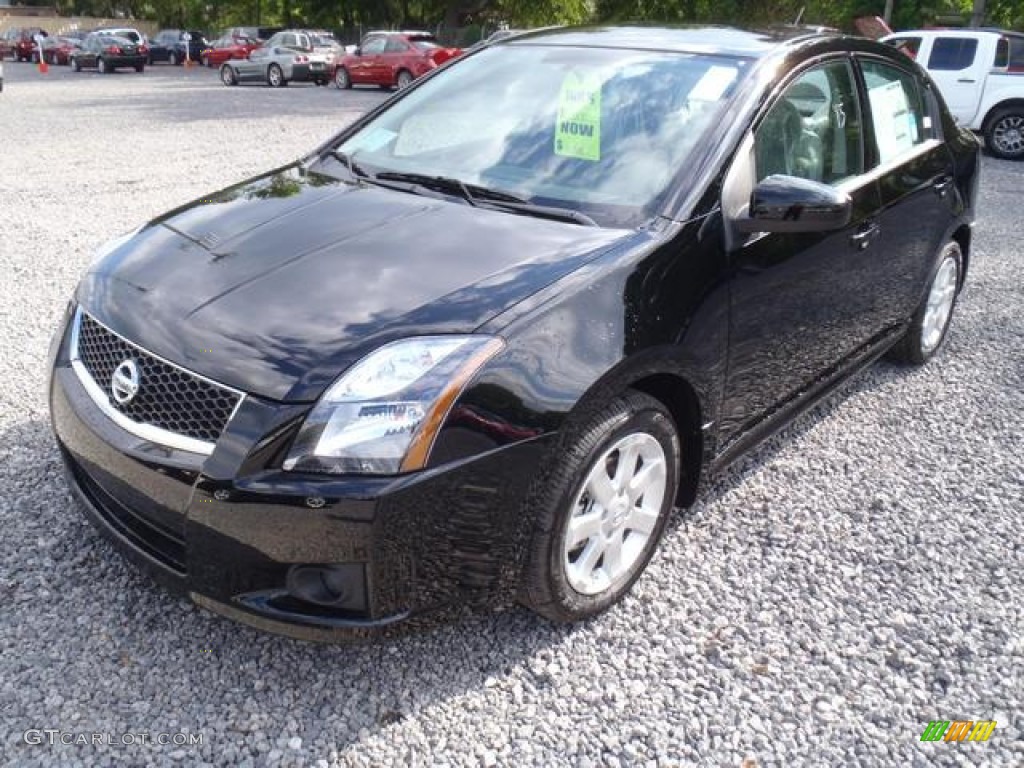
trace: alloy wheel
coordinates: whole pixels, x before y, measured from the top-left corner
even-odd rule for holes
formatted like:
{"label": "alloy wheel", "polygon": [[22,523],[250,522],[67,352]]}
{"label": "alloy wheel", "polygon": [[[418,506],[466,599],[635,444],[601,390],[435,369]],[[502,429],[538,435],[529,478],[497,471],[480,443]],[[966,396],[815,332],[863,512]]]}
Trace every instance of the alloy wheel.
{"label": "alloy wheel", "polygon": [[666,455],[661,443],[653,436],[644,432],[635,432],[618,439],[595,462],[574,499],[564,538],[562,557],[567,581],[574,590],[584,595],[595,595],[615,587],[628,578],[632,568],[645,552],[647,543],[657,526],[667,487]]}
{"label": "alloy wheel", "polygon": [[938,346],[941,341],[950,318],[956,294],[958,281],[958,269],[956,259],[951,255],[946,255],[934,279],[930,290],[922,323],[921,344],[923,353],[929,354]]}
{"label": "alloy wheel", "polygon": [[1024,115],[1010,114],[999,119],[992,129],[992,142],[998,150],[1007,155],[1024,155]]}

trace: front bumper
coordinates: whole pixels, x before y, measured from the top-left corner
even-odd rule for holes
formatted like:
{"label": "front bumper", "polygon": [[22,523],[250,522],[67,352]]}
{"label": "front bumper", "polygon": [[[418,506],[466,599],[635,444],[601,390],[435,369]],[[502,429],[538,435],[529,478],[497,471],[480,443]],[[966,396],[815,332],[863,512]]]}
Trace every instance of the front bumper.
{"label": "front bumper", "polygon": [[[471,460],[399,478],[342,478],[286,473],[276,468],[291,431],[309,406],[284,405],[246,397],[209,457],[156,444],[122,429],[97,406],[70,365],[66,338],[55,352],[49,394],[52,423],[72,487],[91,521],[130,559],[173,590],[189,595],[197,604],[262,629],[305,639],[329,641],[367,636],[412,623],[438,611],[465,605],[504,605],[514,597],[528,525],[523,502],[550,438],[541,437],[494,450]],[[297,598],[290,590],[296,567],[327,564],[344,569],[351,598],[343,605],[327,607]]]}

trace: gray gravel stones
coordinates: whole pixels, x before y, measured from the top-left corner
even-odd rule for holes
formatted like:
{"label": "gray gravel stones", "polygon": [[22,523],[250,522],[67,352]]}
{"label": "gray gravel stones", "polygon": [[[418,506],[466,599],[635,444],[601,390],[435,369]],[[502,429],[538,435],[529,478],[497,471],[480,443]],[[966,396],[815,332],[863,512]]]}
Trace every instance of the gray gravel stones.
{"label": "gray gravel stones", "polygon": [[[46,420],[45,356],[55,322],[95,246],[148,217],[297,156],[382,97],[366,90],[222,88],[212,72],[154,67],[145,74],[76,75],[55,67],[45,80],[25,65],[9,64],[0,105],[0,355],[0,524],[0,759],[9,765],[564,766],[1020,765],[1024,757],[1024,621],[1024,417],[1024,257],[1019,248],[1024,165],[987,160],[970,276],[945,353],[921,371],[877,364],[832,400],[741,461],[674,522],[651,568],[622,606],[586,625],[556,628],[520,610],[465,621],[386,644],[351,647],[307,645],[241,628],[168,595],[119,558],[72,506]],[[27,729],[59,729],[70,734],[201,734],[201,746],[25,744]],[[922,744],[918,739],[929,719],[997,719],[998,726],[987,744]]]}

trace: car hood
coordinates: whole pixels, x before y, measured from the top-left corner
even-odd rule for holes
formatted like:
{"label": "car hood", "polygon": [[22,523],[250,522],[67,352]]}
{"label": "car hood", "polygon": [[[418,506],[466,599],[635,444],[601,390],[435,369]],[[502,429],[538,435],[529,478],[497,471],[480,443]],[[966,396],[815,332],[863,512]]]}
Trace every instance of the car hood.
{"label": "car hood", "polygon": [[314,400],[344,369],[381,344],[409,335],[468,332],[623,240],[641,235],[627,231],[583,226],[504,213],[372,186],[359,186],[305,170],[296,164],[228,189],[159,218],[96,263],[80,284],[77,298],[85,310],[119,334],[154,353],[218,381],[269,399],[300,402]]}

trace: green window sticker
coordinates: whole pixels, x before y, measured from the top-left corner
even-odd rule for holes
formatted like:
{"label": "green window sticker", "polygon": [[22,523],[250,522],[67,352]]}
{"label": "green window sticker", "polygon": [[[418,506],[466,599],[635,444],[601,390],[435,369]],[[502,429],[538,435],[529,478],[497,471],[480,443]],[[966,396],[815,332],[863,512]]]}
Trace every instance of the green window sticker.
{"label": "green window sticker", "polygon": [[601,140],[601,92],[602,82],[599,76],[592,74],[581,75],[571,71],[563,81],[560,92],[554,143],[554,153],[559,156],[595,161],[600,160]]}

